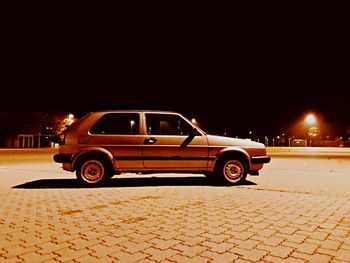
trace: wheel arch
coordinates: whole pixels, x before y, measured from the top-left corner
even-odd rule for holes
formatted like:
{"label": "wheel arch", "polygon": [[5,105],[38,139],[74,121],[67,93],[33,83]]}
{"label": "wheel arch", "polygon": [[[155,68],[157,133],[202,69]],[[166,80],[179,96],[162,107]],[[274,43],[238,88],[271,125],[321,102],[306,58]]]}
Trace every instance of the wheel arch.
{"label": "wheel arch", "polygon": [[251,166],[250,157],[248,153],[242,149],[240,148],[225,148],[225,149],[221,151],[216,155],[216,159],[213,167],[213,171],[217,170],[217,166],[223,158],[231,157],[243,161],[246,166],[247,170],[247,172],[249,171]]}
{"label": "wheel arch", "polygon": [[89,157],[97,157],[97,156],[104,159],[109,163],[111,168],[114,170],[115,170],[113,163],[113,156],[110,152],[103,148],[95,147],[90,147],[92,148],[88,148],[84,149],[77,154],[74,158],[72,163],[73,171],[77,171],[76,170],[80,161]]}

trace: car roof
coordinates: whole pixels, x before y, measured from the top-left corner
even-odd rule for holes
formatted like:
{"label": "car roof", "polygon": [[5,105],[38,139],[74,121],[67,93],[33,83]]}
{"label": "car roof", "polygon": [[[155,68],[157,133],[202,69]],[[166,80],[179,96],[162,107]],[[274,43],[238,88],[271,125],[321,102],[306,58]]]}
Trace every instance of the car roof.
{"label": "car roof", "polygon": [[103,112],[116,113],[121,112],[119,113],[126,112],[143,113],[164,113],[177,114],[181,114],[181,113],[173,111],[156,110],[131,110],[125,109],[123,110],[109,110],[93,111],[96,112]]}

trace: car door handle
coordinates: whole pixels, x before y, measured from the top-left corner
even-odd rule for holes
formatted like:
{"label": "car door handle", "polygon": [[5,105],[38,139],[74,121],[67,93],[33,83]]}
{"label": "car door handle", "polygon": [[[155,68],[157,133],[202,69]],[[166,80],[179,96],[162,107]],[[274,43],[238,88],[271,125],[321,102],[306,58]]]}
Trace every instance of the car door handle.
{"label": "car door handle", "polygon": [[144,140],[144,144],[153,144],[158,140],[156,138],[152,137]]}

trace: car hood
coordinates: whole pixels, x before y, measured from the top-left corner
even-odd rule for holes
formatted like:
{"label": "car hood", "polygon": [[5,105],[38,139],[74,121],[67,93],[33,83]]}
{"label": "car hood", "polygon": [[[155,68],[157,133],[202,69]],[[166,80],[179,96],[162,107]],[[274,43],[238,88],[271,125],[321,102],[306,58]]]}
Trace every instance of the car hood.
{"label": "car hood", "polygon": [[265,148],[265,146],[264,144],[249,140],[250,139],[241,139],[228,137],[211,135],[207,135],[209,146],[235,146],[251,148]]}

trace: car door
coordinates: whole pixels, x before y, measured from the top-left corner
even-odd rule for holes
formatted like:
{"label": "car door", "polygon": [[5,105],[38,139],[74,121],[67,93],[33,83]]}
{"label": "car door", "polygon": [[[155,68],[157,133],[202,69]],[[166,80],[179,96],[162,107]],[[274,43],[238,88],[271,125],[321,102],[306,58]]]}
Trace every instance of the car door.
{"label": "car door", "polygon": [[193,126],[180,115],[176,114],[154,113],[145,113],[145,126],[147,135],[144,136],[143,153],[143,164],[145,169],[173,170],[201,170],[207,167],[208,163],[208,144],[206,136],[198,131],[193,134]]}
{"label": "car door", "polygon": [[140,113],[119,112],[117,113],[108,113],[102,116],[92,127],[89,132],[89,144],[97,147],[101,147],[111,152],[118,168],[124,170],[133,170],[143,167],[142,158],[143,135],[140,134]]}

